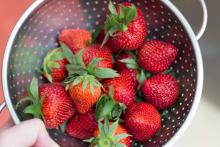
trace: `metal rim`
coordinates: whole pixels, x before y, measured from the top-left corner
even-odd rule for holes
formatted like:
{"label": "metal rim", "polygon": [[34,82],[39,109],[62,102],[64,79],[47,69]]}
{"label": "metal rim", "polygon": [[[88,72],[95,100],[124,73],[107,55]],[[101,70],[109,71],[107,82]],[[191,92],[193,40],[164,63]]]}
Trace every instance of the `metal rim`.
{"label": "metal rim", "polygon": [[[199,45],[195,35],[191,27],[188,22],[182,14],[175,6],[173,3],[168,0],[163,0],[162,2],[170,8],[181,22],[183,26],[186,30],[193,45],[196,58],[197,68],[197,82],[195,95],[193,103],[190,111],[184,123],[183,124],[174,136],[163,146],[168,147],[169,147],[173,145],[177,141],[187,128],[192,120],[195,114],[198,107],[202,92],[203,84],[203,65],[201,53]],[[17,33],[22,25],[31,13],[37,8],[45,2],[44,0],[38,0],[33,3],[25,12],[19,20],[12,32],[9,39],[5,50],[2,69],[2,74],[3,92],[6,103],[13,120],[15,124],[19,124],[20,122],[13,107],[9,94],[8,84],[7,79],[8,72],[7,69],[8,65],[9,57],[13,43]]]}

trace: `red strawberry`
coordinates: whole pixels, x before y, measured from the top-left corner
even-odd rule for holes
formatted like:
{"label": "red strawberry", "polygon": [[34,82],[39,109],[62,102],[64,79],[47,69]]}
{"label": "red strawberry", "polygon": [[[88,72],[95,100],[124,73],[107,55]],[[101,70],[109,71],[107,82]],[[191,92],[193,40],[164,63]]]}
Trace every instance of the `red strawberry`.
{"label": "red strawberry", "polygon": [[138,54],[138,59],[140,66],[149,71],[155,73],[161,72],[167,69],[172,63],[176,57],[177,55],[177,48],[174,46],[168,43],[157,40],[153,40],[145,43],[139,51]]}
{"label": "red strawberry", "polygon": [[46,78],[51,82],[59,82],[63,80],[67,77],[67,72],[65,66],[66,65],[69,63],[64,56],[63,53],[62,49],[58,48],[56,49],[54,49],[48,52],[44,59],[42,69],[42,71],[41,71],[45,78]]}
{"label": "red strawberry", "polygon": [[[114,46],[113,42],[112,44],[110,38],[105,44],[105,46],[109,48],[112,53],[117,53],[122,49],[118,48],[117,49],[117,46]],[[98,43],[102,43],[104,41],[105,35],[106,35],[104,30],[102,31],[101,31],[97,37],[97,39]]]}
{"label": "red strawberry", "polygon": [[89,31],[82,29],[65,29],[67,30],[63,30],[60,34],[59,37],[59,41],[60,41],[66,44],[71,49],[73,53],[77,53],[80,50],[86,47],[91,41],[92,37],[91,38],[91,33]]}
{"label": "red strawberry", "polygon": [[133,137],[134,140],[143,142],[146,141],[154,135],[160,130],[161,126],[161,118],[159,113],[155,107],[150,104],[142,102],[138,103],[135,103],[128,107],[126,111],[124,122],[124,126]]}
{"label": "red strawberry", "polygon": [[[132,78],[129,80],[133,81],[132,84],[133,84],[135,89],[137,89],[138,83],[137,77],[138,75],[138,70],[136,69],[132,69],[128,67],[129,65],[127,67],[127,63],[122,62],[123,59],[131,59],[133,58],[132,55],[126,53],[122,53],[118,55],[116,59],[116,61],[114,65],[114,69],[115,69],[121,73],[122,74],[129,77],[130,78]],[[136,64],[135,66],[137,66]]]}
{"label": "red strawberry", "polygon": [[124,70],[120,72],[120,75],[123,76],[127,77],[129,82],[130,80],[132,84],[132,85],[135,90],[135,92],[138,87],[138,81],[137,77],[138,75],[138,71],[134,69],[126,69],[128,70]]}
{"label": "red strawberry", "polygon": [[116,58],[116,60],[114,64],[114,69],[115,69],[120,72],[127,69],[131,69],[127,67],[126,63],[125,63],[120,60],[127,59],[132,59],[133,58],[132,55],[131,55],[127,53],[120,53]]}
{"label": "red strawberry", "polygon": [[[99,126],[96,130],[95,129],[94,136],[96,137],[91,140],[88,141],[91,142],[91,146],[106,147],[114,147],[121,146],[130,147],[131,141],[130,136],[125,128],[118,124],[118,121],[114,122],[115,123],[110,122],[110,124],[105,118],[104,126],[100,121]],[[108,127],[106,130],[105,126],[109,126]]]}
{"label": "red strawberry", "polygon": [[124,76],[124,74],[121,74],[120,77],[113,78],[111,79],[107,79],[102,82],[104,89],[105,87],[105,92],[108,94],[111,86],[114,90],[114,99],[118,102],[125,104],[127,106],[131,105],[134,101],[135,96],[135,92],[133,84],[129,76]]}
{"label": "red strawberry", "polygon": [[171,75],[167,74],[159,74],[157,75],[152,77],[144,81],[142,87],[142,92],[145,97],[147,101],[154,105],[157,109],[165,109],[169,107],[175,103],[178,97],[179,93],[179,88],[177,80]]}
{"label": "red strawberry", "polygon": [[95,131],[97,127],[97,123],[93,115],[93,113],[91,110],[84,114],[77,114],[69,121],[67,125],[66,132],[71,136],[75,138],[82,139],[87,139],[91,137],[93,137],[94,131]]}
{"label": "red strawberry", "polygon": [[91,85],[89,83],[84,90],[82,86],[83,84],[84,83],[80,83],[76,85],[71,84],[69,88],[69,91],[71,98],[73,101],[76,107],[78,112],[83,114],[87,112],[98,100],[101,95],[101,90],[100,86],[94,87],[94,92],[92,93],[90,89],[90,88]]}
{"label": "red strawberry", "polygon": [[76,111],[74,106],[71,100],[69,95],[66,91],[64,86],[58,83],[43,84],[39,86],[39,94],[38,91],[38,83],[36,78],[33,78],[33,79],[30,85],[30,97],[32,97],[33,104],[27,107],[23,112],[33,114],[34,117],[38,117],[39,118],[42,116],[46,126],[48,129],[52,128],[56,128],[62,124],[67,120],[74,115]]}
{"label": "red strawberry", "polygon": [[[109,47],[113,46],[114,49],[134,50],[142,46],[142,45],[147,34],[147,29],[143,13],[142,14],[141,10],[131,3],[125,2],[117,5],[116,9],[113,4],[110,1],[109,6],[111,14],[107,17],[107,19],[105,23],[105,28],[106,36],[110,36],[108,43]],[[106,40],[104,38],[104,44]]]}
{"label": "red strawberry", "polygon": [[101,48],[101,45],[97,44],[93,44],[87,47],[83,50],[83,60],[85,64],[86,65],[87,65],[95,58],[102,58],[103,60],[98,63],[97,66],[97,67],[112,68],[112,56],[110,50],[106,47],[105,46]]}

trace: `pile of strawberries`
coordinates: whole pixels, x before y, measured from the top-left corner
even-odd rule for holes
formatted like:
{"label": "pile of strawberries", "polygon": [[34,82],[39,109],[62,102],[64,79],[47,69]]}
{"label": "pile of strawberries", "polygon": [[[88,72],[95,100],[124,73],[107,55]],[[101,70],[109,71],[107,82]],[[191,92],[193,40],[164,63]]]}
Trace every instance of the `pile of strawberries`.
{"label": "pile of strawberries", "polygon": [[147,26],[143,14],[140,9],[131,3],[122,3],[115,6],[110,1],[108,7],[110,12],[107,16],[104,26],[101,30],[92,34],[88,31],[83,29],[71,29],[63,30],[59,35],[58,39],[60,43],[59,47],[48,52],[44,59],[41,71],[42,75],[50,82],[39,85],[37,79],[33,78],[28,91],[29,96],[32,100],[32,104],[25,108],[24,112],[31,114],[35,117],[42,118],[45,124],[48,129],[61,127],[66,133],[75,138],[90,142],[91,146],[103,147],[106,146],[123,146],[130,147],[131,139],[142,142],[146,141],[157,133],[161,127],[161,115],[159,112],[172,106],[177,100],[179,93],[179,88],[178,83],[175,77],[169,73],[165,72],[176,58],[178,50],[175,46],[165,42],[157,40],[145,41],[147,37]]}

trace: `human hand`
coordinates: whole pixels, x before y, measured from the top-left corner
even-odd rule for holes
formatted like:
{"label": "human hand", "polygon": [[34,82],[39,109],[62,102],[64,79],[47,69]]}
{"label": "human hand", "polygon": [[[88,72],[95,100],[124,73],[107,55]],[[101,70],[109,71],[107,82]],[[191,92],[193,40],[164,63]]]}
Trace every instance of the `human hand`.
{"label": "human hand", "polygon": [[25,121],[20,124],[2,131],[0,133],[0,147],[10,147],[14,146],[19,147],[31,147],[29,146],[38,147],[59,147],[59,145],[54,142],[49,136],[46,129],[44,124],[41,120],[37,119],[33,119],[31,120]]}

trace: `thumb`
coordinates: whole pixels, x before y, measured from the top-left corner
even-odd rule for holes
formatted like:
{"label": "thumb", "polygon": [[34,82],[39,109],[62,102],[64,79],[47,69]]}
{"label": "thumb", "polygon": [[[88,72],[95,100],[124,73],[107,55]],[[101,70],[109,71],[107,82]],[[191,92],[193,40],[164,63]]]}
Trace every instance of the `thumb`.
{"label": "thumb", "polygon": [[38,147],[59,147],[59,145],[52,140],[49,136],[46,129],[44,124],[41,120],[37,119],[33,119],[31,120],[25,121],[18,125],[8,129],[4,131],[0,134],[0,146],[2,147],[6,147],[13,146],[16,144],[17,147],[27,147],[31,146]]}

